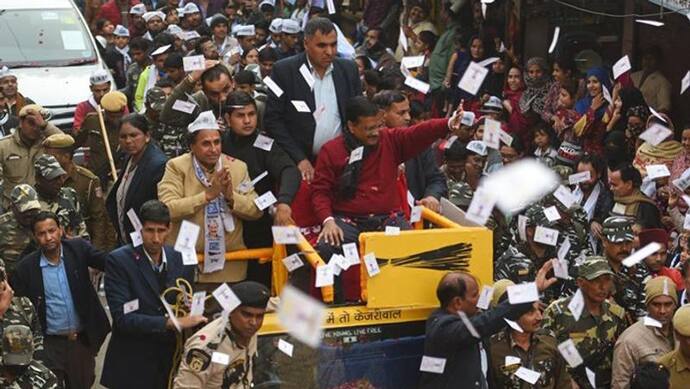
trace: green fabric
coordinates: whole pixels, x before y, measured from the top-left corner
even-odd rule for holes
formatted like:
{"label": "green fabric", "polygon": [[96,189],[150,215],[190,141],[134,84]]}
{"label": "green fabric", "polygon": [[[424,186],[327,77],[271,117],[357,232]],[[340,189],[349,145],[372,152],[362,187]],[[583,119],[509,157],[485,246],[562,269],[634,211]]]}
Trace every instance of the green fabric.
{"label": "green fabric", "polygon": [[141,112],[143,107],[144,107],[145,93],[146,86],[148,82],[150,71],[153,65],[151,65],[146,67],[139,77],[135,95],[134,103],[134,107],[137,112]]}
{"label": "green fabric", "polygon": [[456,32],[460,26],[458,22],[451,22],[446,31],[442,34],[437,43],[434,50],[431,55],[429,66],[429,81],[432,92],[440,89],[445,78],[447,68],[450,58],[454,51],[454,39]]}

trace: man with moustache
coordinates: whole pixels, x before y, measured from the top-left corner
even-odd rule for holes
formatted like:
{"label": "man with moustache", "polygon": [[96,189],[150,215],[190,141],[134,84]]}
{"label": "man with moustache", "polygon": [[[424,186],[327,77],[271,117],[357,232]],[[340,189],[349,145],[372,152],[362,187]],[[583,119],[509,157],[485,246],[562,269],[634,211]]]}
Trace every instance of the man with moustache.
{"label": "man with moustache", "polygon": [[609,214],[609,210],[613,207],[613,198],[611,193],[607,187],[601,180],[604,172],[604,163],[598,156],[589,154],[583,156],[577,164],[577,173],[590,172],[590,178],[578,184],[579,190],[575,189],[574,193],[580,197],[580,204],[587,214],[592,236],[598,239],[602,239],[602,224]]}

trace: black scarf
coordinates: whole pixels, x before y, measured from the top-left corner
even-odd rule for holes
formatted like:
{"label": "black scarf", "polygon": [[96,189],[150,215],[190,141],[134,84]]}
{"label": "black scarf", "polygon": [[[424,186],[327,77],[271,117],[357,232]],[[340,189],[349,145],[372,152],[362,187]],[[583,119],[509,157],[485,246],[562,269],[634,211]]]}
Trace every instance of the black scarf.
{"label": "black scarf", "polygon": [[343,132],[344,141],[347,152],[350,153],[359,147],[363,146],[364,148],[362,158],[356,162],[348,163],[343,170],[339,180],[339,193],[341,198],[346,199],[351,199],[355,197],[362,165],[364,160],[376,146],[364,146],[347,128]]}

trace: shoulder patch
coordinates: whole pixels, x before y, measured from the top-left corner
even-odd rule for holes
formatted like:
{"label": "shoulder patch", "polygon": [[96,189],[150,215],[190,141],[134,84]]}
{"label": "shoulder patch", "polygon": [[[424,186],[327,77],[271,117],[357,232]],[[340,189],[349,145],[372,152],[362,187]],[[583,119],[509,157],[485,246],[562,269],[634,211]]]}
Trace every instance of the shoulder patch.
{"label": "shoulder patch", "polygon": [[185,361],[191,370],[196,372],[200,372],[206,370],[210,366],[211,360],[211,356],[205,351],[201,349],[197,348],[193,348],[188,351],[185,357]]}
{"label": "shoulder patch", "polygon": [[75,168],[77,172],[81,175],[85,176],[90,179],[97,179],[98,177],[92,172],[86,168],[78,165],[75,165]]}

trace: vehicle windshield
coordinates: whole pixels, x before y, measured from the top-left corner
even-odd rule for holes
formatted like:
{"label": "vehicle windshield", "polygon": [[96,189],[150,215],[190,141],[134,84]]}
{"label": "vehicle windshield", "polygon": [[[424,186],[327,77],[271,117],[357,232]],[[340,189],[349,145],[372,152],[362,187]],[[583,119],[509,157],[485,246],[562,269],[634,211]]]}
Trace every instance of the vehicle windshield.
{"label": "vehicle windshield", "polygon": [[0,56],[0,64],[13,68],[24,67],[63,66],[92,63],[97,60],[94,48],[89,38],[89,34],[85,29],[75,10],[71,9],[24,9],[22,10],[0,10]]}

